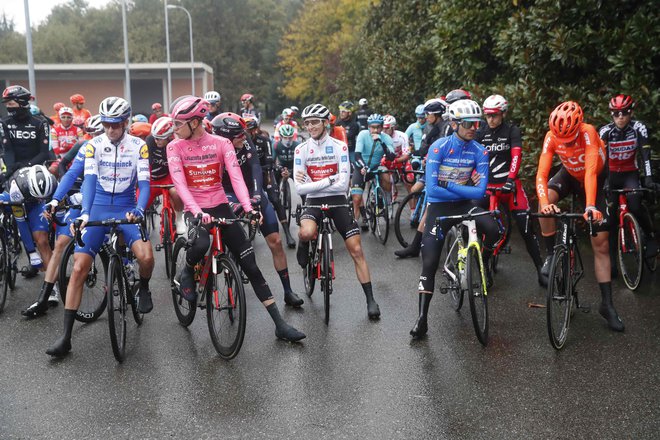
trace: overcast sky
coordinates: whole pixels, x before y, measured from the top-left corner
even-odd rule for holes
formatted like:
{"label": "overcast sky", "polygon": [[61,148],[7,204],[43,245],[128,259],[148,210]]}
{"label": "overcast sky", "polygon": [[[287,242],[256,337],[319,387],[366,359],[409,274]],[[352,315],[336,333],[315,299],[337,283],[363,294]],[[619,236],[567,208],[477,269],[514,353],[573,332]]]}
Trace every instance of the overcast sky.
{"label": "overcast sky", "polygon": [[[25,23],[24,0],[0,0],[0,14],[5,13],[9,19],[13,19],[15,25],[15,29],[21,33],[25,33]],[[28,0],[30,20],[33,28],[45,20],[54,6],[60,4],[67,3],[67,0]],[[110,3],[110,0],[87,0],[87,4],[91,7],[99,7]]]}

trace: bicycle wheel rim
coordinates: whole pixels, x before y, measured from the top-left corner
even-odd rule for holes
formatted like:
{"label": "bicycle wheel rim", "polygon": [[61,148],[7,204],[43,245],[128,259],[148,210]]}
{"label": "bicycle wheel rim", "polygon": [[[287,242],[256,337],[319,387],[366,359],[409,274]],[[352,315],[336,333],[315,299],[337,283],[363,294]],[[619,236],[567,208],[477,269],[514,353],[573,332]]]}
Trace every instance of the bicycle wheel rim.
{"label": "bicycle wheel rim", "polygon": [[458,311],[462,308],[464,297],[464,292],[461,286],[460,277],[460,273],[458,269],[458,243],[456,240],[456,233],[454,228],[449,230],[446,236],[444,245],[445,249],[446,260],[448,263],[449,269],[457,278],[456,282],[447,275],[444,278],[448,289],[451,295],[452,303],[454,310]]}
{"label": "bicycle wheel rim", "polygon": [[[172,281],[171,284],[171,292],[175,314],[180,324],[186,327],[190,325],[194,319],[196,311],[196,303],[186,300],[181,294],[180,287]],[[185,267],[185,248],[186,238],[180,236],[175,243],[173,254],[171,272],[172,270],[172,280],[174,280],[177,273]]]}
{"label": "bicycle wheel rim", "polygon": [[[409,194],[402,200],[397,208],[393,223],[395,235],[400,245],[405,248],[411,243],[417,230],[421,209],[417,209],[417,206],[422,193],[418,191]],[[414,203],[412,208],[409,203]]]}
{"label": "bicycle wheel rim", "polygon": [[107,298],[103,283],[103,281],[106,277],[108,260],[104,252],[102,251],[95,256],[85,281],[83,288],[83,296],[81,300],[80,306],[76,315],[76,319],[81,322],[92,322],[98,319],[102,315],[103,311],[106,307]]}
{"label": "bicycle wheel rim", "polygon": [[114,356],[118,362],[122,362],[125,357],[126,327],[126,296],[125,287],[123,283],[121,268],[121,262],[119,258],[115,256],[110,261],[108,270],[107,287],[107,301],[109,329],[111,344]]}
{"label": "bicycle wheel rim", "polygon": [[8,279],[10,275],[8,272],[7,255],[8,249],[6,245],[5,235],[5,231],[0,229],[0,312],[3,310],[5,305],[9,286],[8,285]]}
{"label": "bicycle wheel rim", "polygon": [[570,264],[568,252],[565,246],[556,247],[550,269],[546,301],[547,319],[547,325],[548,333],[551,344],[555,349],[560,350],[564,345],[567,338],[570,319],[570,311],[572,303],[572,282],[570,279]]}
{"label": "bicycle wheel rim", "polygon": [[165,266],[167,278],[171,280],[171,268],[172,254],[171,256],[172,248],[172,243],[170,226],[171,224],[171,217],[170,219],[171,211],[168,209],[163,209],[162,218],[163,223],[162,248],[165,254]]}
{"label": "bicycle wheel rim", "polygon": [[234,262],[225,255],[220,255],[217,261],[218,274],[211,276],[207,284],[206,297],[207,321],[210,334],[214,347],[220,356],[225,359],[232,359],[238,354],[244,340],[246,321],[246,306],[243,286],[239,272]]}
{"label": "bicycle wheel rim", "polygon": [[641,229],[635,217],[631,213],[626,213],[623,218],[623,224],[618,230],[617,238],[618,258],[619,265],[623,280],[627,287],[633,291],[637,289],[641,281],[643,264],[643,250]]}
{"label": "bicycle wheel rim", "polygon": [[326,326],[329,322],[330,312],[330,296],[332,292],[332,280],[331,255],[329,237],[327,234],[323,234],[322,239],[322,260],[321,267],[322,271],[321,276],[321,284],[324,296],[324,318]]}
{"label": "bicycle wheel rim", "polygon": [[485,346],[488,341],[488,312],[484,267],[478,247],[473,246],[468,248],[466,271],[468,289],[467,290],[469,300],[472,319],[476,335],[480,343]]}

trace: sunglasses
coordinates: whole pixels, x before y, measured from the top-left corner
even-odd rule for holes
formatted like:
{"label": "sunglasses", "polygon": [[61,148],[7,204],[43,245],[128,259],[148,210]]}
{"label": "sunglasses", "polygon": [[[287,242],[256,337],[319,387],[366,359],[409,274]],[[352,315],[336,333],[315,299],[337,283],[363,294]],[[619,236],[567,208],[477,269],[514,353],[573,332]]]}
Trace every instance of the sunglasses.
{"label": "sunglasses", "polygon": [[480,122],[478,121],[462,121],[459,125],[465,129],[469,129],[473,128],[478,129],[480,125]]}
{"label": "sunglasses", "polygon": [[371,130],[378,130],[383,128],[383,126],[381,125],[370,125],[369,128]]}
{"label": "sunglasses", "polygon": [[119,129],[124,127],[124,123],[123,122],[115,123],[102,122],[102,126],[106,129]]}
{"label": "sunglasses", "polygon": [[188,121],[180,120],[174,120],[173,123],[174,128],[177,129],[178,129],[185,125]]}
{"label": "sunglasses", "polygon": [[321,125],[324,122],[320,119],[309,119],[304,121],[304,125],[307,127],[313,127]]}
{"label": "sunglasses", "polygon": [[73,117],[71,116],[60,116],[60,119],[73,119]]}
{"label": "sunglasses", "polygon": [[622,111],[615,111],[611,112],[612,117],[615,118],[619,117],[623,117],[627,116],[631,114],[631,110],[626,110]]}

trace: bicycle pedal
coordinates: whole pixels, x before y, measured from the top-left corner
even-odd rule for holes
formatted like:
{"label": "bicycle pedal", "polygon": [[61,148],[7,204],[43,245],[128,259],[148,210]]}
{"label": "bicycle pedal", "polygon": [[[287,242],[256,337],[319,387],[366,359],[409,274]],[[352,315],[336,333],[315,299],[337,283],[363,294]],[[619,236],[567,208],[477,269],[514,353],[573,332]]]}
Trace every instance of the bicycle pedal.
{"label": "bicycle pedal", "polygon": [[164,247],[160,244],[158,244],[155,246],[155,250],[157,251],[161,251],[163,248]]}

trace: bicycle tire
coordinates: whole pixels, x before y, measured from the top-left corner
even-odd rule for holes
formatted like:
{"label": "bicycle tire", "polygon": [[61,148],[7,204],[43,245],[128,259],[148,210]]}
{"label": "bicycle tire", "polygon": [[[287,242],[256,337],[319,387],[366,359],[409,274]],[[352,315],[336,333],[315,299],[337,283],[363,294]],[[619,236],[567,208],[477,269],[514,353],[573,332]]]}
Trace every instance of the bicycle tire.
{"label": "bicycle tire", "polygon": [[304,270],[303,278],[304,282],[305,292],[308,297],[311,297],[314,291],[315,284],[316,278],[316,257],[317,239],[309,241],[308,263]]}
{"label": "bicycle tire", "polygon": [[[76,320],[80,322],[87,323],[96,321],[103,313],[107,305],[107,298],[106,291],[103,281],[107,279],[108,258],[106,253],[102,248],[94,258],[83,287],[83,292],[80,305],[76,313]],[[70,275],[73,269],[73,258],[75,247],[75,241],[72,239],[65,249],[60,262],[58,277],[58,282],[62,304],[65,305],[68,286]],[[99,265],[103,272],[99,273]]]}
{"label": "bicycle tire", "polygon": [[573,300],[573,283],[570,277],[570,257],[566,245],[560,245],[555,247],[555,251],[552,260],[546,297],[547,323],[548,333],[551,345],[557,350],[562,349],[566,341],[570,322],[571,308]]}
{"label": "bicycle tire", "polygon": [[11,229],[7,237],[7,246],[9,250],[8,256],[9,274],[8,282],[9,288],[13,291],[16,286],[16,279],[19,271],[18,266],[18,259],[22,251],[22,247],[15,218],[12,215],[11,220]]}
{"label": "bicycle tire", "polygon": [[217,263],[218,273],[210,277],[206,287],[206,299],[207,321],[210,334],[213,344],[220,357],[227,360],[234,358],[239,352],[244,340],[246,324],[246,305],[244,289],[240,274],[236,265],[225,253],[217,257]]}
{"label": "bicycle tire", "polygon": [[[417,191],[409,194],[401,201],[396,211],[393,224],[395,235],[400,245],[405,248],[409,246],[417,230],[421,217],[423,213],[423,209],[416,209],[419,202],[419,199],[424,197],[424,191]],[[412,200],[414,202],[415,208],[411,209],[409,205]]]}
{"label": "bicycle tire", "polygon": [[374,224],[374,234],[381,244],[385,245],[389,235],[389,221],[388,206],[384,191],[382,188],[378,187],[376,191],[375,219]]}
{"label": "bicycle tire", "polygon": [[126,299],[126,292],[123,279],[121,258],[113,254],[109,262],[106,289],[108,316],[110,339],[114,357],[118,362],[122,362],[125,358],[126,332],[126,312],[127,308]]}
{"label": "bicycle tire", "polygon": [[138,307],[136,296],[138,292],[140,287],[140,281],[135,281],[127,290],[130,295],[127,299],[128,304],[130,304],[133,318],[137,325],[140,326],[142,325],[144,318],[144,313],[139,312]]}
{"label": "bicycle tire", "polygon": [[370,184],[368,189],[367,196],[365,203],[365,214],[370,231],[374,234],[375,228],[375,207],[374,192],[373,192]]}
{"label": "bicycle tire", "polygon": [[511,215],[510,211],[499,208],[501,209],[500,220],[502,224],[504,231],[504,240],[498,252],[493,254],[490,260],[490,268],[493,274],[498,273],[498,266],[500,254],[507,251],[509,246],[508,244],[510,240],[511,226]]}
{"label": "bicycle tire", "polygon": [[468,246],[467,253],[466,269],[467,285],[467,291],[472,319],[476,335],[480,343],[485,347],[488,342],[488,310],[485,267],[484,269],[481,253],[478,246]]}
{"label": "bicycle tire", "polygon": [[325,324],[328,325],[330,316],[330,296],[332,293],[332,257],[330,247],[330,239],[328,234],[323,234],[322,239],[321,273],[321,290],[323,291],[324,299],[324,316]]}
{"label": "bicycle tire", "polygon": [[286,215],[286,219],[289,223],[292,217],[292,212],[291,192],[289,184],[289,179],[282,179],[280,187],[280,196],[282,207],[284,208]]}
{"label": "bicycle tire", "polygon": [[188,240],[184,237],[179,237],[176,241],[174,246],[171,271],[172,275],[171,292],[175,314],[179,322],[182,326],[187,327],[193,322],[197,309],[196,302],[186,300],[181,294],[180,288],[175,284],[174,280],[177,272],[183,268],[185,264],[185,245]]}
{"label": "bicycle tire", "polygon": [[637,220],[632,213],[624,213],[623,220],[623,225],[617,229],[617,248],[618,262],[623,281],[631,291],[635,291],[639,286],[641,280],[644,261],[643,254],[644,251],[643,246],[641,229]]}
{"label": "bicycle tire", "polygon": [[166,274],[168,279],[172,280],[171,270],[173,245],[172,244],[172,233],[171,229],[172,221],[171,222],[172,211],[168,208],[162,210],[162,223],[163,221],[162,229],[163,231],[161,239],[162,244],[162,248],[165,254],[165,262]]}
{"label": "bicycle tire", "polygon": [[0,228],[0,313],[3,310],[6,302],[9,287],[8,284],[8,279],[10,275],[9,271],[8,260],[8,250],[5,235],[6,231],[2,228]]}
{"label": "bicycle tire", "polygon": [[448,276],[445,276],[445,282],[452,300],[452,305],[455,311],[460,311],[462,307],[464,299],[464,291],[461,285],[461,275],[458,266],[458,243],[456,239],[456,228],[451,228],[448,232],[445,238],[444,248],[444,252],[447,257],[450,264],[450,269],[457,279],[457,281],[455,281]]}

